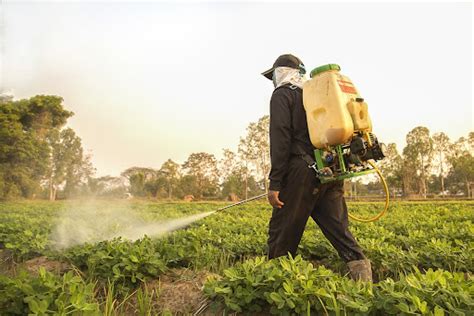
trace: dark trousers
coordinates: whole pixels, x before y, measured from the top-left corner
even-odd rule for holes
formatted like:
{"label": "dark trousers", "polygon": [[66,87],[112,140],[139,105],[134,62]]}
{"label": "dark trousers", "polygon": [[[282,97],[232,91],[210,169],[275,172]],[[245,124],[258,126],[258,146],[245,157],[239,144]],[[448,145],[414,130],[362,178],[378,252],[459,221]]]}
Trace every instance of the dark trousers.
{"label": "dark trousers", "polygon": [[289,251],[294,257],[301,239],[308,219],[310,215],[320,228],[325,236],[337,251],[342,260],[346,262],[365,258],[362,250],[348,228],[348,214],[344,196],[343,181],[336,181],[324,184],[320,184],[316,177],[315,171],[309,168],[304,160],[297,156],[291,156],[288,172],[283,182],[279,197],[285,205],[280,209],[274,208],[270,222],[268,243],[270,259],[286,255]]}

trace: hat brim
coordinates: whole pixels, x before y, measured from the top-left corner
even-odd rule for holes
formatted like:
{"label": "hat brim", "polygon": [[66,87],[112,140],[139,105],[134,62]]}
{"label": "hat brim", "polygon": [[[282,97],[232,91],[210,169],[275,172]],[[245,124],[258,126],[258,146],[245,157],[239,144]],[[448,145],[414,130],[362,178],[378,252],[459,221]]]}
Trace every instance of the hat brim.
{"label": "hat brim", "polygon": [[261,73],[263,76],[270,80],[272,80],[273,76],[274,67],[273,69],[273,67]]}

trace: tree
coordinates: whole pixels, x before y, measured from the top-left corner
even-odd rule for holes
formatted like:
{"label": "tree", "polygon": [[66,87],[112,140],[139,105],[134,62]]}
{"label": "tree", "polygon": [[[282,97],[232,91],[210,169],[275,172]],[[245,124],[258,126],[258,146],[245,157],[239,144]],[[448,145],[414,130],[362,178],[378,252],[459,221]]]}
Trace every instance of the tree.
{"label": "tree", "polygon": [[152,168],[138,167],[130,167],[121,173],[121,176],[126,178],[129,179],[134,175],[138,173],[142,173],[145,179],[148,180],[153,179],[156,175],[156,170]]}
{"label": "tree", "polygon": [[74,113],[66,110],[62,103],[64,99],[58,96],[37,95],[31,98],[18,101],[17,106],[24,112],[20,119],[20,121],[26,129],[35,130],[36,136],[43,140],[48,136],[49,132],[54,129],[59,130],[66,124],[68,118],[74,115]]}
{"label": "tree", "polygon": [[249,196],[247,195],[253,196],[257,195],[261,193],[261,189],[255,179],[252,175],[247,175],[244,166],[239,169],[235,169],[231,174],[229,174],[222,184],[222,197],[228,197],[235,194],[238,197],[247,199]]}
{"label": "tree", "polygon": [[426,183],[429,176],[429,171],[431,167],[431,161],[433,153],[433,140],[431,139],[429,130],[425,127],[420,126],[415,128],[407,134],[406,138],[407,144],[403,151],[404,157],[404,173],[409,174],[415,172],[417,180],[418,192],[421,196],[426,197],[427,189]]}
{"label": "tree", "polygon": [[40,190],[42,181],[49,178],[49,168],[52,151],[48,138],[52,133],[57,135],[66,121],[73,113],[64,109],[62,97],[39,95],[31,98],[14,101],[10,98],[3,98],[0,103],[0,179],[3,183],[0,198],[20,196],[27,197],[33,197]]}
{"label": "tree", "polygon": [[244,176],[245,189],[244,192],[244,199],[248,199],[249,183],[249,178],[251,173],[250,166],[250,155],[251,157],[249,145],[243,138],[240,138],[240,141],[238,147],[238,154],[240,159],[243,163],[242,165],[242,169]]}
{"label": "tree", "polygon": [[192,179],[197,182],[195,184],[196,192],[195,197],[199,198],[215,196],[218,190],[218,174],[217,161],[214,155],[203,152],[192,153],[182,167],[188,175],[193,176],[192,178],[187,177],[185,181],[189,181]]}
{"label": "tree", "polygon": [[223,149],[223,158],[219,161],[218,165],[219,171],[219,175],[222,181],[223,181],[230,175],[240,166],[240,162],[238,160],[237,154],[232,151],[229,149]]}
{"label": "tree", "polygon": [[222,185],[222,196],[227,197],[231,195],[244,196],[239,194],[244,191],[241,190],[238,179],[240,178],[235,176],[238,174],[237,170],[241,169],[241,163],[238,159],[237,154],[232,151],[228,149],[223,149],[223,158],[219,162],[218,166],[219,170],[220,181]]}
{"label": "tree", "polygon": [[90,177],[88,183],[89,193],[93,195],[98,196],[113,197],[122,198],[128,190],[127,185],[128,179],[121,177],[104,176],[97,178]]}
{"label": "tree", "polygon": [[63,187],[63,192],[66,197],[70,197],[78,193],[80,186],[86,183],[95,171],[90,161],[90,157],[84,155],[81,139],[75,133],[71,128],[67,128],[60,131],[56,129],[52,130],[48,133],[47,140],[51,150],[49,165],[49,200],[55,200],[57,196],[57,192],[60,187]]}
{"label": "tree", "polygon": [[[261,189],[256,181],[254,176],[249,173],[247,164],[238,158],[243,156],[235,153],[228,149],[224,149],[224,154],[219,164],[221,177],[222,197],[226,198],[231,197],[248,199],[249,194],[254,195],[261,193]],[[243,150],[239,145],[239,149]]]}
{"label": "tree", "polygon": [[470,132],[467,138],[463,137],[461,137],[455,142],[452,155],[457,156],[461,156],[467,153],[473,155],[474,155],[474,132]]}
{"label": "tree", "polygon": [[157,188],[156,190],[156,185],[149,184],[156,180],[157,174],[157,170],[151,168],[137,167],[130,167],[121,173],[121,176],[125,178],[129,181],[130,189],[130,193],[135,196],[144,196],[149,195],[156,196]]}
{"label": "tree", "polygon": [[471,187],[474,182],[474,133],[470,132],[467,138],[463,137],[459,138],[455,143],[450,157],[448,158],[449,162],[452,166],[447,178],[450,187],[450,191],[456,192],[460,191],[464,191],[467,197],[472,197],[472,191]]}
{"label": "tree", "polygon": [[415,162],[405,155],[403,155],[402,160],[402,167],[401,171],[402,177],[402,189],[404,197],[408,196],[418,190],[415,188],[419,187],[419,180],[417,179],[418,175],[417,176],[416,166]]}
{"label": "tree", "polygon": [[145,196],[145,177],[143,173],[139,172],[130,176],[129,180],[130,182],[130,193],[135,196]]}
{"label": "tree", "polygon": [[473,197],[471,186],[474,182],[474,158],[470,153],[465,153],[457,157],[453,157],[449,160],[452,166],[449,176],[451,183],[458,184],[453,187],[459,186],[460,182],[465,184],[465,193],[468,198]]}
{"label": "tree", "polygon": [[268,177],[270,170],[270,157],[269,134],[269,116],[267,115],[260,118],[257,122],[250,123],[247,129],[247,134],[245,138],[241,139],[239,151],[244,157],[244,161],[251,161],[254,165],[259,179],[262,179],[266,191],[268,191]]}
{"label": "tree", "polygon": [[65,172],[65,167],[66,165],[62,158],[63,154],[63,146],[61,146],[60,133],[58,130],[53,130],[48,133],[49,134],[47,139],[49,147],[51,148],[49,162],[49,182],[48,186],[49,190],[49,200],[53,202],[56,198],[58,187],[64,180]]}
{"label": "tree", "polygon": [[403,190],[403,180],[404,180],[402,171],[403,165],[403,160],[398,151],[395,143],[389,143],[385,152],[385,157],[380,163],[380,168],[382,171],[389,187],[392,189],[392,195],[395,196],[395,192],[397,188]]}
{"label": "tree", "polygon": [[445,187],[444,180],[447,174],[448,168],[447,164],[448,162],[447,157],[451,155],[453,148],[449,138],[445,133],[441,132],[434,134],[432,138],[433,140],[433,152],[435,156],[435,164],[437,164],[438,174],[440,181],[440,191],[443,196],[445,192]]}
{"label": "tree", "polygon": [[474,155],[474,132],[470,132],[468,135],[467,139],[468,147],[468,152],[472,155]]}
{"label": "tree", "polygon": [[82,185],[86,184],[88,179],[95,173],[95,169],[92,165],[89,155],[85,155],[82,145],[82,141],[70,127],[61,131],[61,143],[63,147],[63,160],[66,162],[65,173],[64,193],[66,197],[70,197],[79,193],[79,190]]}
{"label": "tree", "polygon": [[0,105],[0,183],[2,183],[0,194],[0,198],[31,197],[40,190],[40,181],[45,172],[47,167],[48,149],[42,141],[35,137],[34,133],[28,131],[23,125],[20,120],[23,113],[21,108],[20,110],[15,102],[5,102]]}
{"label": "tree", "polygon": [[144,179],[143,191],[142,195],[144,196],[158,198],[166,198],[168,195],[167,190],[168,186],[168,182],[163,173],[159,169],[152,178]]}
{"label": "tree", "polygon": [[198,197],[200,193],[202,196],[202,188],[199,187],[197,177],[194,175],[190,174],[186,174],[179,178],[176,190],[176,195],[180,198],[182,198],[186,196],[191,195],[196,198],[197,197]]}
{"label": "tree", "polygon": [[168,160],[164,162],[159,171],[159,172],[164,178],[166,182],[168,196],[168,200],[172,198],[173,191],[176,189],[180,176],[180,165],[170,159],[168,159]]}

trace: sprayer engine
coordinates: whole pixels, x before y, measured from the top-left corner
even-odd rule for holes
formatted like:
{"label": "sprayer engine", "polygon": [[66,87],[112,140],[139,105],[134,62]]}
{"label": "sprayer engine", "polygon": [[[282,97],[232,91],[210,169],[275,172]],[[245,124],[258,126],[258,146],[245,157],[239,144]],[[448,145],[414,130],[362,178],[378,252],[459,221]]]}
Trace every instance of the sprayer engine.
{"label": "sprayer engine", "polygon": [[379,142],[374,133],[364,132],[356,132],[348,143],[340,145],[332,146],[325,149],[315,149],[315,162],[314,167],[322,183],[349,178],[375,172],[368,162],[370,160],[376,161],[385,158],[385,145]]}
{"label": "sprayer engine", "polygon": [[362,133],[357,133],[352,139],[348,146],[343,146],[343,149],[349,149],[344,157],[346,164],[350,166],[353,165],[359,166],[363,163],[371,159],[376,161],[384,158],[385,156],[384,151],[385,153],[386,148],[383,143],[379,143],[377,139],[374,134],[370,133],[366,133],[367,139],[365,139]]}

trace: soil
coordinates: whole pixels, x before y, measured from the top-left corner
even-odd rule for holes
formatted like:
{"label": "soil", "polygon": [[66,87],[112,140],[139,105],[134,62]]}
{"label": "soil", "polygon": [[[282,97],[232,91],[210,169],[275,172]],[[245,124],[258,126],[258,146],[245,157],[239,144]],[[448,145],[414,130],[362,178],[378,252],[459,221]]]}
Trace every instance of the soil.
{"label": "soil", "polygon": [[13,259],[13,255],[10,250],[4,249],[0,249],[0,275],[12,276],[15,272],[15,264]]}
{"label": "soil", "polygon": [[164,311],[168,310],[174,314],[192,314],[205,304],[206,300],[202,292],[203,285],[207,278],[211,273],[204,271],[195,272],[187,269],[175,269],[160,278],[156,283],[156,280],[152,286],[158,286],[159,295],[158,297],[157,304],[160,310]]}
{"label": "soil", "polygon": [[[158,313],[166,312],[172,315],[193,315],[199,310],[203,310],[198,314],[205,316],[216,315],[214,312],[210,314],[206,312],[209,302],[204,296],[202,290],[206,279],[213,274],[206,271],[200,271],[196,272],[188,269],[172,269],[158,279],[146,282],[142,287],[146,287],[147,293],[155,292],[155,300],[153,306],[154,312]],[[137,298],[134,294],[128,301],[126,315],[132,315],[136,314]]]}
{"label": "soil", "polygon": [[38,275],[39,270],[42,266],[46,271],[58,274],[62,274],[71,269],[71,266],[67,263],[55,260],[50,259],[45,256],[41,256],[29,260],[24,262],[21,266],[25,268],[28,272],[34,275]]}
{"label": "soil", "polygon": [[57,274],[63,274],[67,271],[71,269],[71,265],[65,262],[50,259],[45,256],[36,257],[21,263],[14,262],[13,254],[9,250],[5,249],[0,249],[0,275],[2,275],[10,277],[14,277],[18,271],[25,270],[34,276],[38,275],[40,267],[44,267],[46,271],[51,272]]}

